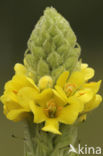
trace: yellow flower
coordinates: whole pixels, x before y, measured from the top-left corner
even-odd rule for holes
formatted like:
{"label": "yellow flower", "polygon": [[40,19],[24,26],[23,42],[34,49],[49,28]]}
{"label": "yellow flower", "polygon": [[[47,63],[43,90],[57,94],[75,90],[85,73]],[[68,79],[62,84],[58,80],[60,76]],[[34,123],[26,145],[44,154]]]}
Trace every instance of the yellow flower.
{"label": "yellow flower", "polygon": [[28,114],[29,113],[26,113],[31,111],[29,105],[30,100],[34,98],[34,97],[39,91],[39,90],[35,84],[33,80],[26,76],[26,70],[24,66],[20,64],[16,64],[14,68],[15,70],[15,74],[12,79],[13,80],[8,81],[5,85],[5,90],[3,95],[1,96],[1,100],[4,105],[3,104],[4,110],[4,112],[7,118],[11,120],[18,121],[24,119]]}
{"label": "yellow flower", "polygon": [[[73,96],[67,99],[65,99],[64,95],[61,96],[56,90],[52,89],[48,88],[50,89],[46,89],[39,94],[35,96],[35,100],[33,101],[31,103],[31,110],[33,111],[34,115],[34,122],[36,123],[40,123],[45,121],[45,125],[42,129],[42,130],[51,132],[57,134],[61,134],[61,132],[59,130],[59,122],[66,124],[73,124],[77,118],[79,113],[82,112],[84,107],[83,106],[81,102],[78,98],[74,97]],[[34,102],[35,101],[35,104]]]}
{"label": "yellow flower", "polygon": [[84,105],[84,107],[83,114],[84,112],[86,113],[98,107],[102,100],[102,97],[98,94],[97,93],[100,87],[101,81],[95,82],[88,82],[88,80],[92,78],[94,75],[94,71],[91,67],[90,69],[87,64],[82,64],[81,66],[81,70],[79,71],[73,72],[69,77],[69,72],[66,71],[62,73],[58,79],[55,87],[58,93],[62,96],[64,93],[65,99],[70,97],[73,96],[77,97]]}
{"label": "yellow flower", "polygon": [[98,94],[96,94],[98,91],[100,87],[101,81],[96,82],[87,83],[82,87],[86,87],[91,89],[93,93],[93,96],[91,100],[86,103],[84,108],[84,112],[88,112],[98,107],[99,105],[102,101],[102,97]]}
{"label": "yellow flower", "polygon": [[94,70],[86,65],[85,67],[85,64],[83,68],[83,65],[80,71],[73,72],[69,77],[69,72],[67,71],[63,72],[58,79],[56,83],[55,89],[46,89],[36,96],[35,95],[35,100],[31,102],[31,110],[33,111],[34,115],[34,122],[37,123],[45,122],[45,126],[41,130],[47,131],[58,134],[61,134],[59,130],[59,122],[66,124],[73,124],[80,115],[83,115],[79,118],[82,120],[86,119],[86,113],[91,110],[95,108],[100,104],[101,100],[101,96],[95,93],[99,92],[98,91],[101,83],[101,81],[89,83],[87,81],[94,76]]}

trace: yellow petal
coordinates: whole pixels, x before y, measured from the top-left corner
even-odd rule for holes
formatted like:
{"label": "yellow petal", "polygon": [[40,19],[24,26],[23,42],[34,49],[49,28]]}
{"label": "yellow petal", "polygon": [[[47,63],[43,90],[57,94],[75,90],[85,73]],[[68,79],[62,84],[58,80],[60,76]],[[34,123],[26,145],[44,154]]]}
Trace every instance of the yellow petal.
{"label": "yellow petal", "polygon": [[[26,76],[22,75],[18,74],[20,75],[14,75],[12,80],[11,80],[5,84],[5,90],[12,91],[17,91],[24,87],[27,87],[25,86],[35,88],[34,85],[33,81],[32,80],[32,78],[30,82],[30,77],[29,80]],[[31,82],[32,81],[32,84]]]}
{"label": "yellow petal", "polygon": [[82,89],[76,92],[75,95],[81,102],[86,103],[90,101],[93,97],[94,96],[94,92],[90,89],[89,88],[86,88]]}
{"label": "yellow petal", "polygon": [[[5,91],[13,91],[14,89],[13,81],[11,80],[5,83],[5,88],[4,86]],[[15,90],[17,89],[16,87]]]}
{"label": "yellow petal", "polygon": [[98,94],[96,94],[96,95],[90,102],[85,105],[84,112],[87,112],[92,110],[98,107],[99,105],[102,101],[102,97]]}
{"label": "yellow petal", "polygon": [[30,102],[34,100],[36,95],[37,95],[37,91],[36,93],[35,89],[29,87],[25,87],[21,89],[20,89],[17,95],[18,102],[21,106],[23,108],[28,109],[26,110],[30,111]]}
{"label": "yellow petal", "polygon": [[60,86],[56,85],[55,88],[60,95],[63,99],[66,104],[67,102],[67,97],[64,91]]}
{"label": "yellow petal", "polygon": [[5,91],[4,93],[0,98],[1,102],[4,104],[6,104],[8,102],[12,102],[17,103],[17,96],[12,92]]}
{"label": "yellow petal", "polygon": [[42,107],[38,106],[33,102],[31,102],[30,105],[31,111],[33,112],[34,116],[34,123],[40,123],[46,120],[47,118],[44,112]]}
{"label": "yellow petal", "polygon": [[18,74],[26,74],[26,69],[24,65],[17,63],[16,63],[14,67],[14,69],[17,75]]}
{"label": "yellow petal", "polygon": [[74,88],[76,89],[83,85],[85,81],[84,79],[84,75],[80,72],[76,71],[78,72],[73,72],[70,77],[68,83],[73,84],[77,87]]}
{"label": "yellow petal", "polygon": [[8,112],[8,110],[6,106],[7,105],[3,105],[3,112],[5,115],[6,116]]}
{"label": "yellow petal", "polygon": [[79,113],[83,111],[84,107],[83,103],[80,102],[77,98],[73,96],[74,97],[70,97],[68,100],[69,105],[64,107],[61,111],[60,115],[58,116],[58,120],[63,123],[68,124],[73,124],[76,120],[79,114]]}
{"label": "yellow petal", "polygon": [[86,69],[82,69],[82,72],[85,78],[85,82],[86,81],[90,79],[94,76],[94,72],[95,73],[93,68],[84,68]]}
{"label": "yellow petal", "polygon": [[7,117],[7,115],[10,111],[18,109],[17,110],[22,109],[22,108],[19,104],[18,102],[17,104],[17,100],[16,95],[15,97],[13,93],[5,93],[2,97],[1,95],[1,99],[0,99],[3,104],[4,104],[3,109],[4,107],[4,113]]}
{"label": "yellow petal", "polygon": [[57,120],[58,119],[52,119],[48,118],[48,120],[46,120],[45,126],[41,129],[44,131],[52,132],[52,133],[61,135],[61,132],[57,129],[59,129],[59,124]]}
{"label": "yellow petal", "polygon": [[11,110],[10,113],[9,111],[7,115],[6,115],[9,120],[18,121],[22,120],[26,117],[28,113],[27,114],[28,111],[24,109],[14,109],[16,110]]}
{"label": "yellow petal", "polygon": [[7,112],[8,112],[14,109],[21,109],[22,108],[19,104],[14,101],[6,99],[4,100],[6,101],[2,100],[2,104],[3,103],[5,107]]}
{"label": "yellow petal", "polygon": [[63,88],[68,78],[69,74],[69,73],[70,72],[66,71],[62,73],[58,79],[56,83],[57,85]]}
{"label": "yellow petal", "polygon": [[100,81],[96,82],[85,83],[83,86],[83,88],[88,88],[92,89],[92,90],[95,94],[99,91],[101,83],[101,79]]}
{"label": "yellow petal", "polygon": [[35,98],[36,104],[37,102],[40,106],[44,106],[45,108],[45,106],[50,99],[53,95],[52,89],[49,88],[42,91],[42,92],[38,94]]}
{"label": "yellow petal", "polygon": [[88,64],[84,63],[81,64],[81,69],[84,69],[88,67]]}
{"label": "yellow petal", "polygon": [[31,78],[27,77],[26,78],[31,84],[35,89],[35,91],[36,89],[38,93],[39,91],[39,89]]}
{"label": "yellow petal", "polygon": [[67,97],[65,100],[65,97],[64,97],[55,90],[53,88],[53,93],[54,93],[53,97],[58,105],[62,105],[62,106],[66,104],[67,102]]}

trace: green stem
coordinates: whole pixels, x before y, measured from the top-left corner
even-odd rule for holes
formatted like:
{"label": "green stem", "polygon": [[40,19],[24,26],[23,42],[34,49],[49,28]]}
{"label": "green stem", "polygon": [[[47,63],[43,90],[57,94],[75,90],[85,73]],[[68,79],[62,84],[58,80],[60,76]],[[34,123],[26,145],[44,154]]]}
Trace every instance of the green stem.
{"label": "green stem", "polygon": [[25,134],[25,141],[24,156],[73,156],[71,155],[76,156],[76,154],[68,153],[69,149],[69,145],[72,144],[74,147],[77,137],[77,127],[76,125],[70,126],[61,124],[60,127],[60,131],[61,129],[62,134],[61,136],[46,132],[42,131],[41,129],[43,126],[43,124],[34,124],[33,122],[29,121],[27,123],[26,121]]}
{"label": "green stem", "polygon": [[25,129],[24,134],[25,138],[24,147],[24,156],[30,156],[28,155],[33,156],[35,155],[34,150],[32,138],[31,128],[32,130],[31,125],[29,121],[25,121]]}

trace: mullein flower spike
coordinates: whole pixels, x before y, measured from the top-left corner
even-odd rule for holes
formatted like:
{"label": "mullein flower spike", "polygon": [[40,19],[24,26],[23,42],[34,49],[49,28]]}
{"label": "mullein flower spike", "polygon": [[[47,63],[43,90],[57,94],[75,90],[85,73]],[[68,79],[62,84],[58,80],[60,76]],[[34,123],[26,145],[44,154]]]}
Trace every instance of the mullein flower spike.
{"label": "mullein flower spike", "polygon": [[[2,104],[3,102],[4,113],[9,120],[17,121],[24,120],[24,119],[28,121],[29,133],[31,133],[27,139],[27,149],[30,149],[26,153],[27,156],[31,153],[31,156],[48,156],[48,152],[52,156],[59,156],[60,151],[66,156],[64,147],[69,148],[70,143],[74,144],[76,139],[76,123],[86,119],[87,113],[98,107],[102,100],[102,97],[98,93],[101,84],[101,80],[97,82],[92,82],[88,81],[94,76],[94,69],[89,67],[85,64],[81,63],[78,59],[80,54],[80,47],[77,41],[76,37],[69,24],[54,8],[47,8],[35,27],[30,37],[24,59],[24,65],[18,63],[14,66],[15,74],[12,79],[5,84],[3,96],[2,94],[1,99]],[[47,148],[47,142],[49,139],[49,148]],[[33,117],[33,121],[31,120],[31,116]],[[43,144],[41,143],[43,140]],[[39,140],[44,139],[41,141]]]}
{"label": "mullein flower spike", "polygon": [[15,68],[15,74],[12,79],[12,80],[6,83],[5,88],[4,94],[1,98],[1,100],[4,104],[4,112],[8,119],[12,120],[17,121],[21,120],[29,116],[29,112],[32,112],[34,115],[34,123],[38,123],[38,124],[44,121],[45,121],[45,125],[42,129],[42,130],[47,131],[58,134],[61,134],[59,130],[59,124],[60,122],[66,124],[73,124],[78,118],[78,116],[81,116],[88,113],[90,111],[99,106],[100,102],[102,101],[102,97],[98,94],[97,93],[100,87],[101,81],[95,82],[88,82],[88,80],[94,76],[94,71],[93,69],[88,67],[84,64],[81,64],[81,69],[78,71],[74,71],[69,77],[69,71],[66,71],[61,74],[56,82],[56,84],[53,89],[52,87],[52,78],[49,76],[44,76],[40,79],[38,87],[35,83],[30,77],[26,76],[26,69],[24,66],[20,64],[16,64],[14,68]]}

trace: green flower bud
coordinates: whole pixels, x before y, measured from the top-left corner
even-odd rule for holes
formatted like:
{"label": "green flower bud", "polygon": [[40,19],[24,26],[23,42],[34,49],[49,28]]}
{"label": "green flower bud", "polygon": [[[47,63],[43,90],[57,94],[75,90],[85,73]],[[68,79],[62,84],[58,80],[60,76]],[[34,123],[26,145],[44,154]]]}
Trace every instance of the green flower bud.
{"label": "green flower bud", "polygon": [[49,75],[53,78],[54,82],[63,71],[67,70],[71,72],[72,71],[75,69],[76,69],[76,65],[78,64],[78,60],[80,53],[80,48],[78,44],[77,45],[76,37],[70,26],[70,25],[67,20],[58,13],[55,9],[51,7],[52,8],[46,8],[46,11],[45,9],[44,14],[40,19],[32,32],[30,37],[28,41],[28,48],[25,54],[24,63],[28,70],[29,71],[35,73],[35,78],[34,76],[35,82],[37,79],[37,84],[42,75],[43,76],[45,75]]}

